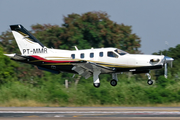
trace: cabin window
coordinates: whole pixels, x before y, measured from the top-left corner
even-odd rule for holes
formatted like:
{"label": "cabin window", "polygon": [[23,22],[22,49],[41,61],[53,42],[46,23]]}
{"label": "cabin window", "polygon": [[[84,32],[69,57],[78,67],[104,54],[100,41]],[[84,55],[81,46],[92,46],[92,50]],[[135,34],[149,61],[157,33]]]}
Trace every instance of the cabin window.
{"label": "cabin window", "polygon": [[99,55],[101,57],[103,57],[103,52],[100,52]]}
{"label": "cabin window", "polygon": [[90,53],[90,58],[94,58],[94,53]]}
{"label": "cabin window", "polygon": [[75,54],[71,54],[72,59],[75,59]]}
{"label": "cabin window", "polygon": [[118,58],[118,57],[114,52],[110,51],[107,53],[108,57],[111,57]]}
{"label": "cabin window", "polygon": [[81,53],[80,56],[82,58],[84,58],[84,53]]}

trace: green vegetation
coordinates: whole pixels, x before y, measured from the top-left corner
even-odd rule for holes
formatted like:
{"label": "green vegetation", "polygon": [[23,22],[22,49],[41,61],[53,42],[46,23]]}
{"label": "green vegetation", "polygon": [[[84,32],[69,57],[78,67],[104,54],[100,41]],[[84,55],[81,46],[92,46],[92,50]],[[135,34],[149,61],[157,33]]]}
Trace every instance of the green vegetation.
{"label": "green vegetation", "polygon": [[101,87],[99,88],[94,88],[91,81],[85,84],[81,83],[76,86],[72,83],[70,88],[66,88],[58,81],[52,79],[48,81],[42,80],[40,85],[34,86],[30,84],[26,84],[18,82],[9,82],[0,86],[0,106],[150,106],[163,105],[161,106],[170,105],[177,105],[180,101],[180,81],[176,81],[167,79],[161,76],[157,81],[156,85],[151,86],[147,85],[145,81],[137,81],[133,78],[128,80],[124,79],[121,79],[116,87],[112,87],[106,80],[106,77],[102,78]]}
{"label": "green vegetation", "polygon": [[[175,59],[173,68],[168,68],[168,79],[163,78],[163,70],[151,72],[153,79],[155,79],[155,75],[159,75],[154,85],[150,86],[146,84],[147,78],[144,74],[136,75],[131,75],[128,73],[123,73],[118,75],[119,81],[117,87],[112,87],[108,81],[112,79],[110,75],[100,75],[101,83],[100,88],[95,88],[92,84],[92,77],[87,80],[77,75],[72,79],[72,74],[67,73],[55,74],[39,70],[33,66],[21,63],[15,62],[3,55],[3,53],[15,53],[20,54],[16,43],[10,31],[5,31],[0,36],[0,106],[155,106],[159,105],[166,106],[177,106],[180,102],[180,55],[180,45],[165,51],[161,51],[153,54],[164,54]],[[71,14],[64,18],[64,23],[62,26],[54,25],[39,25],[41,24],[32,25],[32,32],[36,38],[40,40],[45,46],[61,49],[74,49],[73,46],[77,45],[79,49],[88,49],[92,47],[116,47],[131,53],[140,53],[139,49],[140,47],[140,39],[137,35],[132,33],[131,26],[127,26],[123,24],[118,24],[110,20],[106,12],[89,12],[81,15],[75,14]],[[69,88],[65,88],[64,84],[65,80],[69,80]]]}

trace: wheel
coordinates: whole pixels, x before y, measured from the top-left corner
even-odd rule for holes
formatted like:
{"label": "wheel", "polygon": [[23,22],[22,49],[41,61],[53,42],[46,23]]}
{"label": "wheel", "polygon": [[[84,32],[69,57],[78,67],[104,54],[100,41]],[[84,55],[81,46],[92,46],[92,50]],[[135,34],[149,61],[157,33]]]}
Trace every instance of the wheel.
{"label": "wheel", "polygon": [[148,85],[152,85],[153,84],[153,80],[150,79],[147,81]]}
{"label": "wheel", "polygon": [[93,83],[94,87],[99,88],[100,87],[100,83]]}
{"label": "wheel", "polygon": [[117,85],[117,81],[114,79],[110,81],[110,83],[112,86],[116,86]]}

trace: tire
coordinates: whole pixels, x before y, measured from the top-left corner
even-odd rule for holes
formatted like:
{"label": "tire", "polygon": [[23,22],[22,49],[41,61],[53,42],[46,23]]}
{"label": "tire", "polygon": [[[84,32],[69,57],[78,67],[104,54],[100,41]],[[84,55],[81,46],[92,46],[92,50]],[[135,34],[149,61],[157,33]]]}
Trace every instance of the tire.
{"label": "tire", "polygon": [[100,87],[100,83],[93,83],[94,87],[99,88]]}
{"label": "tire", "polygon": [[152,85],[153,84],[153,80],[150,79],[147,81],[148,85]]}
{"label": "tire", "polygon": [[112,86],[116,86],[117,85],[117,81],[114,79],[110,81],[110,83]]}

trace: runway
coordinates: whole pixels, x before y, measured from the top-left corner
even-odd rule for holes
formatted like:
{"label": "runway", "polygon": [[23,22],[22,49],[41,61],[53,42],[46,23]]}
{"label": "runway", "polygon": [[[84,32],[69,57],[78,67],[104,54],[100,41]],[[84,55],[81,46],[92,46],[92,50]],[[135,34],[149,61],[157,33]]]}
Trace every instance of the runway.
{"label": "runway", "polygon": [[110,120],[108,119],[115,120],[163,120],[167,120],[171,119],[172,120],[176,120],[180,119],[180,107],[0,107],[0,119],[11,120],[28,120],[32,119],[43,120],[53,120],[57,119],[66,120],[81,120],[85,119],[88,120],[92,119],[105,120]]}

